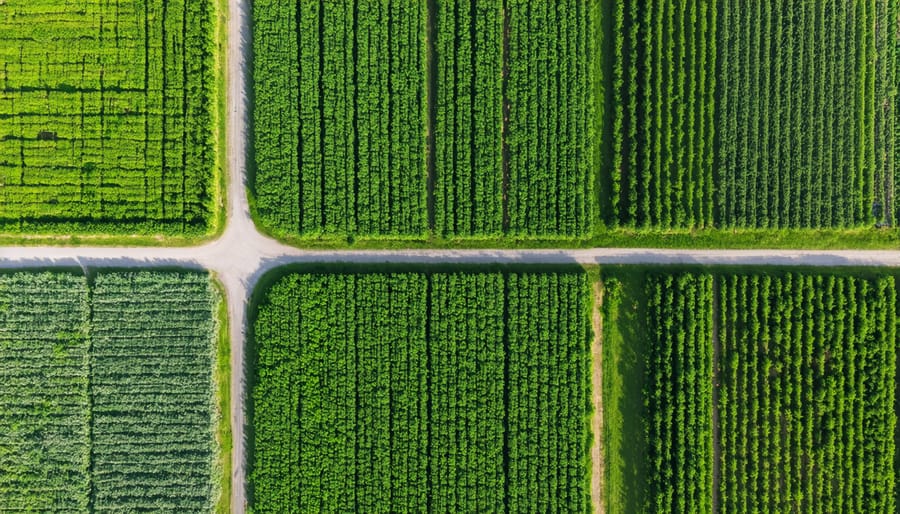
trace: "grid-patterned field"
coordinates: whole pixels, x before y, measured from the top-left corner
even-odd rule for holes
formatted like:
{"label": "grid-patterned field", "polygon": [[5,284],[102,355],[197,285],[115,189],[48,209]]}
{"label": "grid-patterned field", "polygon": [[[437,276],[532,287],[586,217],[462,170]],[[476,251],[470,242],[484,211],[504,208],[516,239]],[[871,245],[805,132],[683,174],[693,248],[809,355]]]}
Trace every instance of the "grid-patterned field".
{"label": "grid-patterned field", "polygon": [[0,4],[0,229],[10,231],[148,232],[174,234],[206,232],[211,221],[214,157],[212,130],[213,82],[213,1],[205,0],[196,2],[152,0],[89,0],[81,3],[68,0],[8,0]]}
{"label": "grid-patterned field", "polygon": [[218,447],[212,431],[218,417],[214,404],[214,350],[217,328],[213,313],[219,300],[207,274],[183,272],[113,272],[96,274],[91,285],[85,277],[66,273],[26,273],[0,274],[0,512],[209,512],[219,494]]}

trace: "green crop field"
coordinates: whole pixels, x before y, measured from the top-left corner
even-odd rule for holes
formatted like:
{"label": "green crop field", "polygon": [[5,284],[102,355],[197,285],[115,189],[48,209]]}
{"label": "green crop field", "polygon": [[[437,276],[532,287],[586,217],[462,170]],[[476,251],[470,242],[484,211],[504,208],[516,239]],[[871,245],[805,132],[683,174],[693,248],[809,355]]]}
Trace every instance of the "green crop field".
{"label": "green crop field", "polygon": [[254,3],[253,127],[255,209],[265,229],[284,236],[360,235],[377,237],[498,236],[575,238],[589,235],[593,218],[594,122],[591,64],[595,52],[591,9],[585,0],[567,0],[555,7],[542,0],[437,1],[429,7],[424,0],[388,3],[365,0],[330,2],[280,2],[261,0]]}
{"label": "green crop field", "polygon": [[6,0],[0,4],[0,231],[14,233],[132,233],[178,235],[203,235],[213,228],[217,186],[214,174],[216,155],[213,127],[217,102],[214,54],[214,1],[120,0],[116,2],[89,0],[75,4],[67,0]]}
{"label": "green crop field", "polygon": [[578,237],[589,233],[593,214],[593,104],[590,63],[593,26],[589,3],[579,0],[551,3],[536,0],[464,2],[458,0],[437,2],[435,64],[435,143],[434,231],[443,236],[470,235],[497,235]]}
{"label": "green crop field", "polygon": [[406,235],[423,233],[427,227],[425,188],[425,2],[283,1],[262,0],[253,2],[255,107],[253,114],[256,163],[254,184],[258,211],[267,226],[290,233],[352,233]]}
{"label": "green crop field", "polygon": [[254,512],[334,511],[339,512],[497,512],[589,512],[588,418],[590,411],[588,288],[586,274],[577,270],[534,273],[502,272],[303,273],[285,275],[263,292],[254,327],[249,392],[249,500]]}
{"label": "green crop field", "polygon": [[[748,6],[735,1],[625,1],[445,0],[385,4],[369,0],[278,2],[263,0],[254,4],[253,131],[252,188],[256,214],[266,232],[299,243],[373,239],[414,240],[440,244],[472,240],[512,246],[545,239],[570,244],[629,244],[630,235],[650,237],[646,244],[666,244],[664,234],[688,235],[687,245],[722,244],[730,233],[741,246],[760,238],[781,244],[789,230],[824,229],[840,234],[869,229],[863,239],[889,244],[891,236],[871,228],[896,225],[897,141],[896,137],[900,8],[892,0],[804,3],[793,0]],[[817,237],[801,235],[799,241],[814,243]]]}
{"label": "green crop field", "polygon": [[609,271],[604,278],[604,392],[606,472],[606,502],[612,512],[837,512],[895,512],[895,426],[897,294],[894,277],[875,273],[793,272],[702,272],[623,269]]}
{"label": "green crop field", "polygon": [[145,511],[191,512],[210,511],[219,491],[218,451],[213,432],[219,415],[214,408],[216,323],[214,316],[218,295],[206,274],[158,272],[102,272],[89,282],[84,276],[58,272],[0,274],[0,511],[32,512]]}
{"label": "green crop field", "polygon": [[686,227],[793,228],[895,225],[898,212],[893,196],[900,174],[895,171],[898,68],[898,6],[891,0],[744,3],[736,2],[647,0],[642,2],[614,2],[608,45],[615,49],[615,57],[608,60],[607,116],[611,119],[604,158],[601,199],[603,217],[608,225],[667,228]]}

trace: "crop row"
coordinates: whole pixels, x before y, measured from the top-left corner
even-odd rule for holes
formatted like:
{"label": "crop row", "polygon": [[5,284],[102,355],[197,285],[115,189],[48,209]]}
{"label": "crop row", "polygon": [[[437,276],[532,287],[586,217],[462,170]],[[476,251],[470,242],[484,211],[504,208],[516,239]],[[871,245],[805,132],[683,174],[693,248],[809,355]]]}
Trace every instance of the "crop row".
{"label": "crop row", "polygon": [[41,510],[86,511],[90,495],[89,481],[90,441],[89,342],[86,323],[90,307],[85,277],[60,274],[0,275],[0,510],[37,511]]}
{"label": "crop row", "polygon": [[376,512],[419,511],[587,511],[586,420],[589,390],[586,313],[586,279],[583,273],[475,273],[301,274],[284,276],[268,292],[255,320],[255,382],[251,387],[251,440],[250,500],[255,512],[354,511]]}
{"label": "crop row", "polygon": [[826,2],[746,5],[728,1],[721,7],[722,33],[728,37],[720,47],[721,69],[721,99],[716,120],[721,144],[717,161],[722,175],[716,201],[723,226],[771,226],[776,227],[853,226],[872,219],[873,202],[884,202],[880,185],[876,189],[874,132],[875,102],[872,75],[887,64],[883,61],[874,62],[874,0],[852,4],[838,2],[829,9]]}
{"label": "crop row", "polygon": [[216,295],[206,274],[148,273],[98,273],[90,287],[85,277],[61,273],[24,273],[0,275],[0,511],[64,511],[68,512],[161,510],[172,512],[198,512],[211,509],[216,494],[213,387],[215,324],[213,314]]}
{"label": "crop row", "polygon": [[435,16],[437,38],[435,53],[435,101],[434,140],[435,178],[434,191],[435,213],[435,232],[447,235],[457,234],[469,235],[502,233],[504,224],[502,160],[503,144],[503,31],[502,0],[480,0],[473,2],[442,0],[437,3],[438,11]]}
{"label": "crop row", "polygon": [[594,159],[592,60],[594,56],[592,41],[595,28],[590,1],[578,0],[548,2],[541,0],[507,0],[509,35],[507,62],[506,100],[509,109],[505,136],[508,149],[508,204],[509,232],[514,234],[575,237],[589,234],[593,219]]}

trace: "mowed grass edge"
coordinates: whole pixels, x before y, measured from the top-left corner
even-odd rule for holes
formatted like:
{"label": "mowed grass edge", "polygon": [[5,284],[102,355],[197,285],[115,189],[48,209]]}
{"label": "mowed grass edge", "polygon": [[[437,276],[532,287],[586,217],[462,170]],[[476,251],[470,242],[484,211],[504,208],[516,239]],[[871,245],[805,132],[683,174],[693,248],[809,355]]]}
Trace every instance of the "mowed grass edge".
{"label": "mowed grass edge", "polygon": [[224,287],[218,278],[212,275],[211,279],[217,295],[216,320],[218,329],[216,351],[216,361],[214,373],[217,413],[217,425],[215,431],[219,454],[218,458],[219,466],[219,496],[216,501],[215,510],[218,514],[226,514],[231,512],[232,466],[233,435],[231,425],[231,372],[230,359],[231,355],[230,320],[228,315],[227,296]]}

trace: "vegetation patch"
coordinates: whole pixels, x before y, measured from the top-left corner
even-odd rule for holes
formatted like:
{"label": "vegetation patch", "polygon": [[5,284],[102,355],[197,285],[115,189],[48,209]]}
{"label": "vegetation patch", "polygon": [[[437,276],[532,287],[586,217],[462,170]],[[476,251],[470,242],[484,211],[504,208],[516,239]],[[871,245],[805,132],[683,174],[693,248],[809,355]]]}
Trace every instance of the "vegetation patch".
{"label": "vegetation patch", "polygon": [[602,216],[608,226],[671,228],[840,228],[896,224],[898,209],[893,198],[899,176],[895,173],[898,16],[897,3],[887,0],[840,3],[771,2],[748,5],[736,2],[650,0],[645,2],[610,2],[611,30],[605,34],[615,55],[607,67],[608,136],[601,181]]}
{"label": "vegetation patch", "polygon": [[20,273],[0,275],[0,427],[0,510],[65,512],[162,510],[199,512],[211,510],[218,494],[218,450],[214,435],[216,419],[214,372],[217,330],[214,313],[219,297],[206,274],[161,272],[101,272],[91,279],[67,273]]}
{"label": "vegetation patch", "polygon": [[590,335],[587,279],[583,271],[537,273],[493,272],[303,273],[284,276],[265,292],[256,317],[250,392],[250,502],[256,512],[277,512],[286,509],[356,511],[544,511],[589,512]]}
{"label": "vegetation patch", "polygon": [[254,2],[253,127],[255,166],[253,185],[257,212],[265,229],[283,237],[368,236],[398,238],[507,236],[573,238],[590,234],[593,218],[594,126],[591,65],[594,57],[592,11],[584,0],[568,0],[557,5],[535,0],[373,2],[369,0],[279,2],[264,0]]}
{"label": "vegetation patch", "polygon": [[893,512],[895,499],[896,286],[894,277],[874,272],[791,271],[702,271],[622,268],[605,273],[604,323],[604,400],[606,457],[606,502],[612,512],[669,511],[673,512],[835,510]]}
{"label": "vegetation patch", "polygon": [[0,231],[15,233],[130,233],[193,236],[208,234],[216,220],[213,210],[216,203],[214,112],[217,104],[214,48],[215,5],[212,0],[84,2],[75,7],[65,0],[9,0],[0,5]]}

